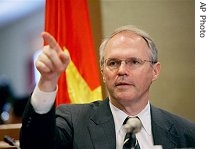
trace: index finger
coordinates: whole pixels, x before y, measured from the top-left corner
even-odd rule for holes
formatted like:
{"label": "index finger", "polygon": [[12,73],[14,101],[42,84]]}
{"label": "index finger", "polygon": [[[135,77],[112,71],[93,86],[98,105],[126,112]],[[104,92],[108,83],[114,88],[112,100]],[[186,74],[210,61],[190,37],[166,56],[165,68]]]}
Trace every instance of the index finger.
{"label": "index finger", "polygon": [[49,46],[51,48],[56,50],[57,51],[61,50],[60,49],[59,45],[53,36],[47,32],[43,32],[42,35],[44,42],[46,42]]}

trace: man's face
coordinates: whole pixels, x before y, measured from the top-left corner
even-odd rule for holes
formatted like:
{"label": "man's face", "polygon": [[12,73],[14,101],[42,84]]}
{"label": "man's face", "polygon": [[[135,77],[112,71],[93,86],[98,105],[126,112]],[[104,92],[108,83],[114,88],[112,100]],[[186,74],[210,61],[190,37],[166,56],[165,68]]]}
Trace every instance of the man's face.
{"label": "man's face", "polygon": [[[119,103],[123,105],[139,102],[137,101],[141,100],[148,100],[150,84],[155,80],[156,80],[159,73],[160,68],[159,63],[153,65],[149,62],[149,48],[145,40],[133,33],[129,32],[121,32],[113,37],[106,46],[104,58],[106,63],[102,66],[102,70],[103,80],[106,86],[111,100]],[[135,61],[129,61],[135,58],[148,61],[141,64],[135,65]],[[116,64],[116,62],[118,67],[113,69],[112,66]],[[108,60],[112,59],[114,58],[113,62],[109,62]],[[121,64],[117,61],[115,59],[120,60]]]}

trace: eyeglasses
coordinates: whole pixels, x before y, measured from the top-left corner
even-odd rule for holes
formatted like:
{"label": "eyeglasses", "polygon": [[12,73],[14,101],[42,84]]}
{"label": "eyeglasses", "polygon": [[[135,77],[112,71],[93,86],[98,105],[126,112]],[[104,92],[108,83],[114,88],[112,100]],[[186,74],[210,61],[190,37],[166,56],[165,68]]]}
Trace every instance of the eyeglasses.
{"label": "eyeglasses", "polygon": [[124,60],[126,67],[127,65],[129,69],[134,69],[138,68],[146,62],[149,62],[153,64],[157,62],[155,62],[147,60],[141,60],[140,58],[132,57],[130,58],[128,58],[123,60],[116,58],[109,58],[104,61],[105,65],[106,66],[111,70],[119,69],[119,68]]}

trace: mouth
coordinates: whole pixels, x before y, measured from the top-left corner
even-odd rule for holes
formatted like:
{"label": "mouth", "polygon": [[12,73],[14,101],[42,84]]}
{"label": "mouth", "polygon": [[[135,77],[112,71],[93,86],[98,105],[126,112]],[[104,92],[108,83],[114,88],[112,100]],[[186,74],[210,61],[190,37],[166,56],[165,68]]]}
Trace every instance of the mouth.
{"label": "mouth", "polygon": [[116,87],[120,87],[123,86],[121,87],[126,86],[130,86],[131,84],[124,82],[119,82],[115,84]]}

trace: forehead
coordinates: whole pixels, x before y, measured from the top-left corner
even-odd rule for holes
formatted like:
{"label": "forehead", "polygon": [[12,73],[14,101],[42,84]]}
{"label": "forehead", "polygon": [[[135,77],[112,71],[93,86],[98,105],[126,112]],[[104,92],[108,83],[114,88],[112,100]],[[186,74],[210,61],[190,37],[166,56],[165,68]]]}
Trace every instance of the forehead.
{"label": "forehead", "polygon": [[125,57],[122,55],[129,56],[144,56],[148,55],[148,52],[149,48],[147,43],[144,38],[140,36],[135,33],[128,31],[123,31],[113,36],[108,42],[105,49],[105,57],[108,56],[112,55],[115,56],[120,56]]}

